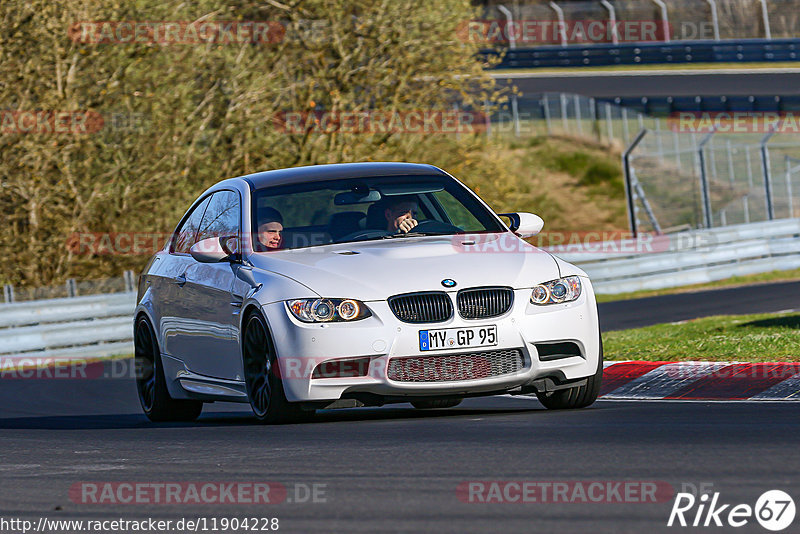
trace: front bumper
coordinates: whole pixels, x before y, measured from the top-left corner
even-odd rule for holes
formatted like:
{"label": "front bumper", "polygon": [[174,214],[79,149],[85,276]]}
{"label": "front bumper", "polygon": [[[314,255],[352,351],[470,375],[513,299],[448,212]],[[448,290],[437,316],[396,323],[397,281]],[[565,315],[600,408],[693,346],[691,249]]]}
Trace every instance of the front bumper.
{"label": "front bumper", "polygon": [[[356,394],[370,394],[385,397],[415,397],[471,395],[509,390],[528,385],[542,377],[555,376],[563,380],[575,380],[594,375],[598,367],[600,340],[596,304],[590,281],[582,277],[583,290],[579,299],[571,303],[537,307],[529,303],[530,289],[515,290],[513,308],[501,317],[482,320],[464,320],[457,313],[447,322],[431,324],[409,324],[398,321],[385,300],[366,302],[372,312],[372,317],[352,323],[307,324],[296,320],[281,302],[268,305],[263,308],[271,330],[277,353],[286,396],[289,401],[333,401]],[[441,356],[504,349],[520,349],[524,363],[517,372],[481,378],[423,382],[400,382],[387,377],[390,359],[415,356]],[[497,345],[492,347],[421,352],[419,348],[419,331],[427,329],[473,327],[483,325],[497,325]],[[312,378],[313,370],[322,362],[355,358],[371,358],[368,375],[344,378]],[[535,343],[572,342],[580,348],[580,355],[541,361]],[[454,307],[456,293],[452,292]]]}

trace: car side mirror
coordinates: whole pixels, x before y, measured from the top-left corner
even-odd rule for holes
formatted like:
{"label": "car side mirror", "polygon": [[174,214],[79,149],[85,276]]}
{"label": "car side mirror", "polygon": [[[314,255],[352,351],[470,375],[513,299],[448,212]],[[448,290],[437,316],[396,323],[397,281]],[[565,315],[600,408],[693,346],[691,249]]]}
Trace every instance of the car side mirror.
{"label": "car side mirror", "polygon": [[540,233],[544,225],[543,219],[533,213],[520,212],[518,213],[510,213],[498,214],[510,219],[509,229],[517,235],[523,238],[531,237]]}
{"label": "car side mirror", "polygon": [[223,237],[212,237],[196,242],[190,249],[191,256],[197,261],[203,263],[216,263],[229,260],[237,253],[231,249],[231,243],[235,238],[235,236],[225,236]]}

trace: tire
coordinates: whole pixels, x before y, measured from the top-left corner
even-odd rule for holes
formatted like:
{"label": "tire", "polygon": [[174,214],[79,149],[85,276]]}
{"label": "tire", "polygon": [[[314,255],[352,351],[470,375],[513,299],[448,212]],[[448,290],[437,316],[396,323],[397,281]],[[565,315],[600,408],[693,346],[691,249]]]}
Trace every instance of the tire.
{"label": "tire", "polygon": [[598,396],[602,382],[603,372],[603,350],[602,339],[600,339],[600,346],[598,362],[598,368],[593,376],[589,376],[585,385],[547,393],[537,393],[538,400],[548,409],[577,409],[587,407],[594,403]]}
{"label": "tire", "polygon": [[202,411],[203,405],[201,401],[174,399],[170,397],[167,387],[160,354],[152,326],[146,317],[141,317],[137,320],[134,337],[136,381],[138,395],[143,411],[150,421],[156,422],[179,421],[190,422],[196,420]]}
{"label": "tire", "polygon": [[265,321],[259,313],[255,312],[246,319],[242,337],[242,350],[245,381],[249,401],[254,414],[259,422],[267,424],[278,424],[296,422],[307,419],[315,414],[313,410],[303,410],[299,403],[291,403],[287,400],[278,368],[277,355]]}
{"label": "tire", "polygon": [[464,400],[460,398],[454,399],[438,399],[428,400],[412,401],[411,404],[417,409],[440,409],[451,408],[459,405]]}

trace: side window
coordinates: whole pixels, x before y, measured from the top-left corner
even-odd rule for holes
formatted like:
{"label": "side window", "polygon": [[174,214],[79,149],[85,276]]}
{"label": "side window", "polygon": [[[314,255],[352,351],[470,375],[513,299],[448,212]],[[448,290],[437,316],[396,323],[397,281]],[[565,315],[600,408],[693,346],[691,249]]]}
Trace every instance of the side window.
{"label": "side window", "polygon": [[172,252],[179,253],[189,253],[189,249],[196,241],[195,237],[199,228],[204,214],[209,203],[210,197],[208,197],[199,204],[191,213],[181,226],[176,232],[173,238],[172,248]]}
{"label": "side window", "polygon": [[238,238],[239,234],[240,220],[240,206],[238,193],[231,191],[221,191],[213,194],[213,195],[201,223],[197,238],[197,241],[213,237],[227,237],[232,236]]}

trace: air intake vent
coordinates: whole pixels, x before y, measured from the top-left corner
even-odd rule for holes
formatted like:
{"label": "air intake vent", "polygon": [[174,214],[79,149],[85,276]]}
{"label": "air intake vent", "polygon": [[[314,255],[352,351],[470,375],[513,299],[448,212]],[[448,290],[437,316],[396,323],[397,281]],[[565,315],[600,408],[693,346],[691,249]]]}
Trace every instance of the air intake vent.
{"label": "air intake vent", "polygon": [[393,296],[388,299],[389,306],[398,319],[407,323],[433,323],[446,321],[452,317],[453,313],[452,301],[445,292],[420,292]]}
{"label": "air intake vent", "polygon": [[460,381],[482,379],[516,373],[524,368],[524,361],[521,349],[505,349],[482,352],[459,354],[432,355],[390,358],[387,377],[391,380],[401,382],[439,382]]}
{"label": "air intake vent", "polygon": [[511,308],[513,301],[513,289],[506,287],[485,287],[481,288],[470,288],[459,291],[457,297],[457,302],[460,315],[466,319],[481,319],[495,317],[505,314]]}

